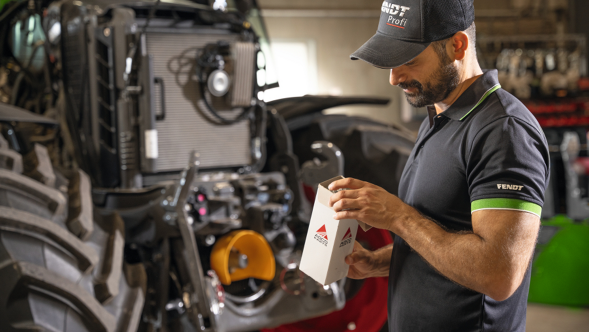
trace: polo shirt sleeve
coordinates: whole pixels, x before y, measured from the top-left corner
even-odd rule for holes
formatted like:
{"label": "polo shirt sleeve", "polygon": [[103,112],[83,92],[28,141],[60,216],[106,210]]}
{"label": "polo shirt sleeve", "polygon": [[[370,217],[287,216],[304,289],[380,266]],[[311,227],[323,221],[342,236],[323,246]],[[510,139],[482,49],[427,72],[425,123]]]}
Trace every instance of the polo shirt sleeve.
{"label": "polo shirt sleeve", "polygon": [[543,134],[540,130],[525,122],[515,117],[503,117],[488,124],[477,133],[473,140],[466,162],[466,172],[471,202],[471,213],[479,210],[490,209],[504,209],[526,211],[540,216],[549,172],[549,154],[547,144]]}

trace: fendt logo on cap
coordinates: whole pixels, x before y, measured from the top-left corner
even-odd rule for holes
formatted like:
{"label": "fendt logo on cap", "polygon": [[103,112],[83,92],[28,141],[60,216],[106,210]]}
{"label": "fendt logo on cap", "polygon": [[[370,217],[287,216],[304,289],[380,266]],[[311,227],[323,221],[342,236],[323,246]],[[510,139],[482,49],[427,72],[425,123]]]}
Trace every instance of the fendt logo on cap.
{"label": "fendt logo on cap", "polygon": [[346,245],[351,243],[352,241],[352,235],[351,230],[349,227],[348,229],[343,238],[342,237],[342,241],[340,244],[340,248]]}
{"label": "fendt logo on cap", "polygon": [[[394,27],[404,29],[407,22],[407,18],[403,18],[406,12],[410,10],[410,7],[402,6],[384,1],[381,8],[382,12],[389,14],[386,24]],[[394,17],[396,16],[400,17],[401,19]]]}
{"label": "fendt logo on cap", "polygon": [[315,241],[316,240],[325,246],[327,246],[328,242],[327,232],[326,229],[325,225],[324,225],[318,230],[314,236]]}

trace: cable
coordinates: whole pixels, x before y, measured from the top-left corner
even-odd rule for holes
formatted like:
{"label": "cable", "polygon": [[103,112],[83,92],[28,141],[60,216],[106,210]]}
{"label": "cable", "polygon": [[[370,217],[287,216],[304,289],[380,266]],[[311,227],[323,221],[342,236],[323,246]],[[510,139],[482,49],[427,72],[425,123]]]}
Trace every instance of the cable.
{"label": "cable", "polygon": [[148,16],[145,23],[142,28],[142,30],[140,34],[141,35],[145,34],[147,28],[151,20],[155,14],[155,12],[157,8],[161,1],[162,0],[157,0],[153,7],[151,8],[150,9]]}
{"label": "cable", "polygon": [[202,79],[199,85],[200,89],[201,96],[204,103],[207,108],[212,115],[223,124],[230,125],[241,121],[247,117],[256,107],[256,104],[250,108],[244,108],[242,112],[238,116],[233,119],[228,119],[220,115],[207,100],[205,94],[205,90],[204,85]]}
{"label": "cable", "polygon": [[219,114],[217,110],[209,103],[206,97],[205,82],[204,73],[206,68],[217,69],[220,67],[216,58],[219,54],[219,47],[228,47],[228,45],[222,45],[218,43],[205,46],[201,55],[197,59],[197,64],[199,65],[200,69],[198,73],[199,83],[199,88],[203,102],[211,114],[222,124],[230,125],[241,121],[250,115],[250,113],[259,105],[256,104],[249,108],[244,108],[242,112],[236,117],[232,119],[228,119]]}

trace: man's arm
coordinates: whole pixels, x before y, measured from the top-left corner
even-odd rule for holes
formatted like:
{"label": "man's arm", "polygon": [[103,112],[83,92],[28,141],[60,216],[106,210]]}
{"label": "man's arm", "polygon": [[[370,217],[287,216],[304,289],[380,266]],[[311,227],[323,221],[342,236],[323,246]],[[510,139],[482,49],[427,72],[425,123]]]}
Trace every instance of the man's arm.
{"label": "man's arm", "polygon": [[343,190],[332,196],[330,203],[336,212],[335,219],[356,219],[378,228],[388,229],[401,237],[432,266],[448,278],[466,287],[487,295],[496,300],[501,301],[511,296],[520,285],[531,258],[540,225],[539,217],[529,212],[505,210],[481,210],[472,214],[473,233],[450,233],[429,219],[422,216],[417,210],[402,202],[399,198],[372,184],[349,178],[337,181],[329,189],[348,188],[352,190]]}
{"label": "man's arm", "polygon": [[528,212],[504,210],[482,210],[472,214],[473,233],[449,233],[432,221],[422,217],[412,218],[403,223],[396,223],[393,227],[398,235],[402,238],[428,262],[442,274],[461,285],[487,295],[498,301],[503,301],[512,295],[517,289],[522,281],[532,255],[540,224],[538,217]]}

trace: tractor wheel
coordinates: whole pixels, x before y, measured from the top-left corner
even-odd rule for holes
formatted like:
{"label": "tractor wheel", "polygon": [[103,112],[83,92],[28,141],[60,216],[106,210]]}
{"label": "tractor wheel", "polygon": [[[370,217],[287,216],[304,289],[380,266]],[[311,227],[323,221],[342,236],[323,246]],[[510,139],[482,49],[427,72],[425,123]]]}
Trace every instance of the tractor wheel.
{"label": "tractor wheel", "polygon": [[101,215],[93,209],[89,177],[83,171],[59,172],[53,168],[45,146],[37,144],[27,155],[22,156],[4,144],[0,144],[0,285],[0,331],[43,331],[94,332],[137,331],[145,297],[146,277],[143,265],[128,265],[123,260],[124,238],[123,220],[116,214]]}

